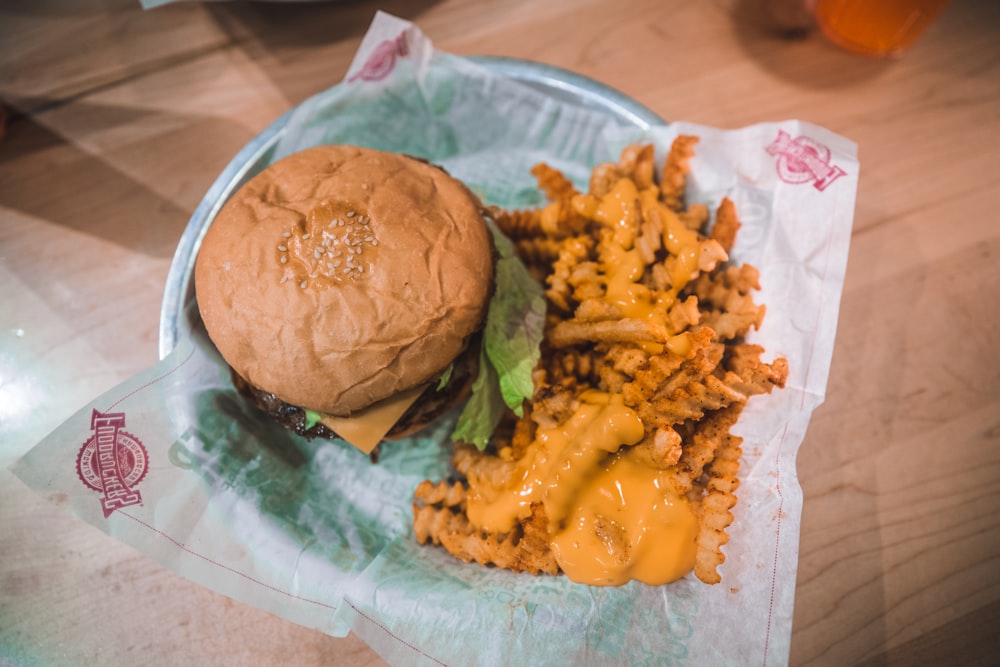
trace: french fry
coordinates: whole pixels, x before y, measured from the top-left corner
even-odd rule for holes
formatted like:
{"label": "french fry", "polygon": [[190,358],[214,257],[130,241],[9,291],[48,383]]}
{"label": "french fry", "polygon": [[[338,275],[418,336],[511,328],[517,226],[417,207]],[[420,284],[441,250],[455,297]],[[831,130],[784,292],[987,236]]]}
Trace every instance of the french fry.
{"label": "french fry", "polygon": [[[723,198],[710,229],[706,205],[685,203],[686,182],[697,137],[678,136],[657,179],[652,145],[632,145],[617,160],[594,167],[585,194],[560,172],[543,163],[531,170],[549,203],[534,211],[493,211],[498,226],[511,238],[530,271],[544,284],[548,307],[543,353],[534,373],[534,395],[519,419],[510,414],[487,451],[457,443],[451,460],[459,481],[421,483],[414,496],[414,531],[419,543],[440,545],[460,560],[536,574],[560,572],[552,543],[566,521],[557,508],[572,505],[575,491],[555,483],[564,478],[586,479],[620,460],[636,465],[686,503],[697,520],[693,572],[703,583],[718,584],[737,497],[742,440],[730,432],[750,398],[784,386],[789,372],[786,359],[763,362],[764,349],[743,339],[761,325],[766,307],[754,302],[753,293],[760,289],[758,269],[728,262],[741,226],[733,201]],[[468,516],[468,504],[504,495],[549,456],[540,442],[568,426],[595,392],[610,402],[616,398],[641,421],[641,434],[609,450],[577,450],[584,445],[574,441],[555,478],[542,480],[551,487],[503,531],[486,531],[473,525]],[[598,512],[592,525],[598,539],[618,560],[627,560],[631,539],[622,525]],[[590,472],[565,467],[568,460]]]}

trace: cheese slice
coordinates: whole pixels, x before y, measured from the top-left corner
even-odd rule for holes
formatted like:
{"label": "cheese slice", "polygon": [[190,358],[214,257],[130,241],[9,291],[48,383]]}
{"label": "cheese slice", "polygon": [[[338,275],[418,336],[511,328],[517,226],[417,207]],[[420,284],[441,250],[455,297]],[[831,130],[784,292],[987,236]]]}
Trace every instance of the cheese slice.
{"label": "cheese slice", "polygon": [[370,454],[377,444],[381,441],[408,409],[426,389],[426,385],[422,385],[378,402],[348,417],[339,417],[323,415],[318,421],[334,431],[342,438],[366,454]]}

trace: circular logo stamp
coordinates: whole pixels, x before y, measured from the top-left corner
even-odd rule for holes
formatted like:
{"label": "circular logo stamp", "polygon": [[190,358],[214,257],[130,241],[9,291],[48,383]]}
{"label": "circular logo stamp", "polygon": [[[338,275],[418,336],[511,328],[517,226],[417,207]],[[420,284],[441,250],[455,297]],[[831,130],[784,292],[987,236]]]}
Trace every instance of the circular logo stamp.
{"label": "circular logo stamp", "polygon": [[[149,462],[147,449],[138,438],[120,429],[116,434],[114,453],[117,469],[121,474],[121,482],[127,487],[133,487],[143,479],[148,471]],[[97,436],[93,435],[80,449],[77,459],[77,473],[83,483],[94,491],[103,492],[104,486],[101,477],[101,467],[98,462],[98,447]]]}
{"label": "circular logo stamp", "polygon": [[104,413],[94,410],[91,423],[92,435],[80,448],[76,461],[76,473],[85,486],[101,494],[102,509],[106,518],[117,509],[142,503],[141,495],[136,487],[147,474],[149,467],[149,455],[143,443],[135,436],[124,430],[125,413]]}

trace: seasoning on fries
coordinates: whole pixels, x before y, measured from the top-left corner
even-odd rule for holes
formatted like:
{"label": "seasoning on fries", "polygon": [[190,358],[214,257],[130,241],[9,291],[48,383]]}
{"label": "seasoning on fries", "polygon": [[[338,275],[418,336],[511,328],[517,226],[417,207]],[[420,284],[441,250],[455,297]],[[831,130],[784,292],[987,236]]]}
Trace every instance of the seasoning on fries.
{"label": "seasoning on fries", "polygon": [[737,489],[741,439],[730,433],[749,397],[785,385],[787,360],[763,361],[764,349],[744,341],[746,333],[760,327],[766,308],[753,302],[752,292],[759,289],[757,269],[727,262],[740,226],[732,201],[722,200],[710,229],[706,206],[685,203],[685,184],[697,137],[677,137],[657,179],[652,145],[633,145],[623,151],[618,162],[595,166],[585,194],[559,171],[542,163],[531,170],[550,203],[534,211],[492,210],[495,221],[515,245],[530,273],[546,286],[547,316],[541,360],[534,372],[534,394],[518,418],[512,412],[484,450],[459,442],[451,459],[461,481],[423,481],[415,491],[414,528],[419,543],[439,545],[463,561],[536,574],[564,574],[573,581],[594,585],[620,585],[634,579],[654,586],[694,573],[704,583],[717,584]]}

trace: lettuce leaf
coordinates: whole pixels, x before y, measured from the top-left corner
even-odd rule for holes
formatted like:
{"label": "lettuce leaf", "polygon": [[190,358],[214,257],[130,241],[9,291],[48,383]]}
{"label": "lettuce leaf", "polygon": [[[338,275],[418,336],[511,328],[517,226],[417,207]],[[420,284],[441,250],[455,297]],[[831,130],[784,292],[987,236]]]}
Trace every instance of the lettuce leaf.
{"label": "lettuce leaf", "polygon": [[489,305],[480,356],[480,370],[469,399],[461,413],[452,434],[452,439],[471,443],[484,450],[506,409],[511,409],[520,417],[523,413],[523,403],[531,397],[533,391],[532,372],[540,358],[540,345],[543,338],[546,306],[543,289],[531,276],[516,255],[513,243],[491,224],[490,228],[499,256],[495,268],[495,290]]}

